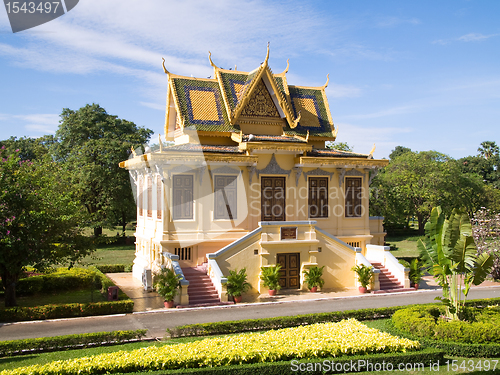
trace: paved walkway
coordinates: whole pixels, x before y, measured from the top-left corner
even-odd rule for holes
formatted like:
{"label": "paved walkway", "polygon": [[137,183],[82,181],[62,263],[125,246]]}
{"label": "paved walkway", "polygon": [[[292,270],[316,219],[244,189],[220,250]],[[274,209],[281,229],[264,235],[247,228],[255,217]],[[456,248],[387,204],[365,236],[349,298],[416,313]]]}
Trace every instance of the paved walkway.
{"label": "paved walkway", "polygon": [[[163,300],[157,293],[144,291],[141,282],[132,277],[132,273],[110,273],[106,275],[111,278],[117,286],[132,299],[134,300],[134,312],[140,312],[164,309]],[[315,293],[311,293],[306,291],[280,290],[278,295],[272,297],[267,294],[248,294],[243,296],[242,303],[284,302],[295,301],[313,300],[361,296],[357,288],[349,288],[344,290],[327,290]],[[419,291],[423,291],[436,290],[440,288],[437,284],[432,276],[424,276],[419,286]],[[500,287],[500,283],[491,281],[486,281],[480,285],[484,287],[495,286]]]}

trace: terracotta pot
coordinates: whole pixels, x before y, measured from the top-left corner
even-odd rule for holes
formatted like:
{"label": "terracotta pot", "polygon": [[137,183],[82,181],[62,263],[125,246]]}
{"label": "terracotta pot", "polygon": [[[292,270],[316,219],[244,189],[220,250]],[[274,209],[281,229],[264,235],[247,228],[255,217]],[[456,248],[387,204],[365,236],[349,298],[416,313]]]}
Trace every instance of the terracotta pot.
{"label": "terracotta pot", "polygon": [[317,291],[317,286],[313,286],[315,287],[310,288],[310,292],[312,293],[316,293]]}
{"label": "terracotta pot", "polygon": [[233,296],[234,303],[241,303],[242,299],[242,298],[241,294],[240,296]]}
{"label": "terracotta pot", "polygon": [[270,296],[275,296],[276,294],[276,290],[269,290],[268,292]]}
{"label": "terracotta pot", "polygon": [[365,287],[359,286],[358,288],[360,293],[367,293],[367,288]]}
{"label": "terracotta pot", "polygon": [[164,301],[164,306],[167,308],[173,308],[174,306],[174,302],[173,300],[171,301]]}
{"label": "terracotta pot", "polygon": [[419,286],[418,282],[417,284],[416,282],[414,285],[415,290],[418,290]]}

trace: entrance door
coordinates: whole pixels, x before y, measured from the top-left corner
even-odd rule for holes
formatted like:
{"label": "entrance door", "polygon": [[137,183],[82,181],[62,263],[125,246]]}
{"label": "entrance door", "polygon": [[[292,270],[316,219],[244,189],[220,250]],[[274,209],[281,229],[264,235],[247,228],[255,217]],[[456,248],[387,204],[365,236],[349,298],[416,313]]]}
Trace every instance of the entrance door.
{"label": "entrance door", "polygon": [[285,194],[286,190],[285,185],[285,177],[262,177],[261,182],[261,221],[285,221]]}
{"label": "entrance door", "polygon": [[281,254],[277,254],[277,264],[281,264],[280,274],[281,276],[279,281],[281,288],[286,289],[296,289],[300,288],[300,253],[283,253]]}

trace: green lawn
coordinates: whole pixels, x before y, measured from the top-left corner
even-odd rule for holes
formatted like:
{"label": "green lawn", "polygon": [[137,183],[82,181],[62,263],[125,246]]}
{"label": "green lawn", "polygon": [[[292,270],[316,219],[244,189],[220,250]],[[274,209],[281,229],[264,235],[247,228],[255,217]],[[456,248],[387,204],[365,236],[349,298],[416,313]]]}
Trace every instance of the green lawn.
{"label": "green lawn", "polygon": [[81,260],[81,264],[85,265],[112,264],[132,264],[135,257],[135,247],[134,243],[129,245],[108,245],[99,247],[93,254]]}
{"label": "green lawn", "polygon": [[417,242],[420,237],[412,235],[410,236],[389,236],[385,238],[385,242],[390,244],[392,248],[392,246],[396,246],[398,248],[395,250],[391,250],[391,252],[394,256],[398,258],[405,257],[419,257],[419,252],[417,248]]}

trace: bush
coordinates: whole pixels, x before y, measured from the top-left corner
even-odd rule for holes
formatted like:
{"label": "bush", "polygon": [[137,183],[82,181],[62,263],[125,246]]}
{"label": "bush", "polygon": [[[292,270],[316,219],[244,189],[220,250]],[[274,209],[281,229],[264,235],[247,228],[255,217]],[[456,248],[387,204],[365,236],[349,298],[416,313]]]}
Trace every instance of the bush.
{"label": "bush", "polygon": [[65,268],[59,268],[46,274],[20,279],[16,286],[16,292],[20,295],[26,295],[43,292],[46,293],[61,291],[90,288],[94,281],[97,281],[95,286],[101,289],[103,280],[106,277],[95,268],[83,269],[85,268],[73,268],[69,269]]}
{"label": "bush", "polygon": [[448,321],[441,318],[444,313],[444,306],[430,306],[418,306],[402,309],[396,312],[392,318],[395,328],[401,331],[406,332],[418,337],[422,337],[434,340],[457,342],[469,344],[500,343],[500,326],[497,325],[500,318],[500,312],[496,310],[487,310],[483,312],[477,309],[468,313],[472,321],[464,321],[460,320]]}
{"label": "bush", "polygon": [[123,301],[86,303],[82,304],[78,303],[66,304],[55,304],[32,307],[16,307],[0,310],[0,322],[26,321],[50,319],[76,317],[130,313],[133,311],[134,302],[131,300],[125,300]]}
{"label": "bush", "polygon": [[41,338],[26,339],[18,340],[0,341],[0,356],[9,356],[23,354],[29,354],[33,352],[52,351],[82,348],[109,345],[120,344],[141,339],[146,334],[147,330],[141,330],[116,331],[108,332],[102,332],[83,334],[79,334],[60,336]]}
{"label": "bush", "polygon": [[95,267],[100,271],[103,273],[116,273],[127,272],[131,272],[133,264],[105,264],[103,265],[96,265]]}

